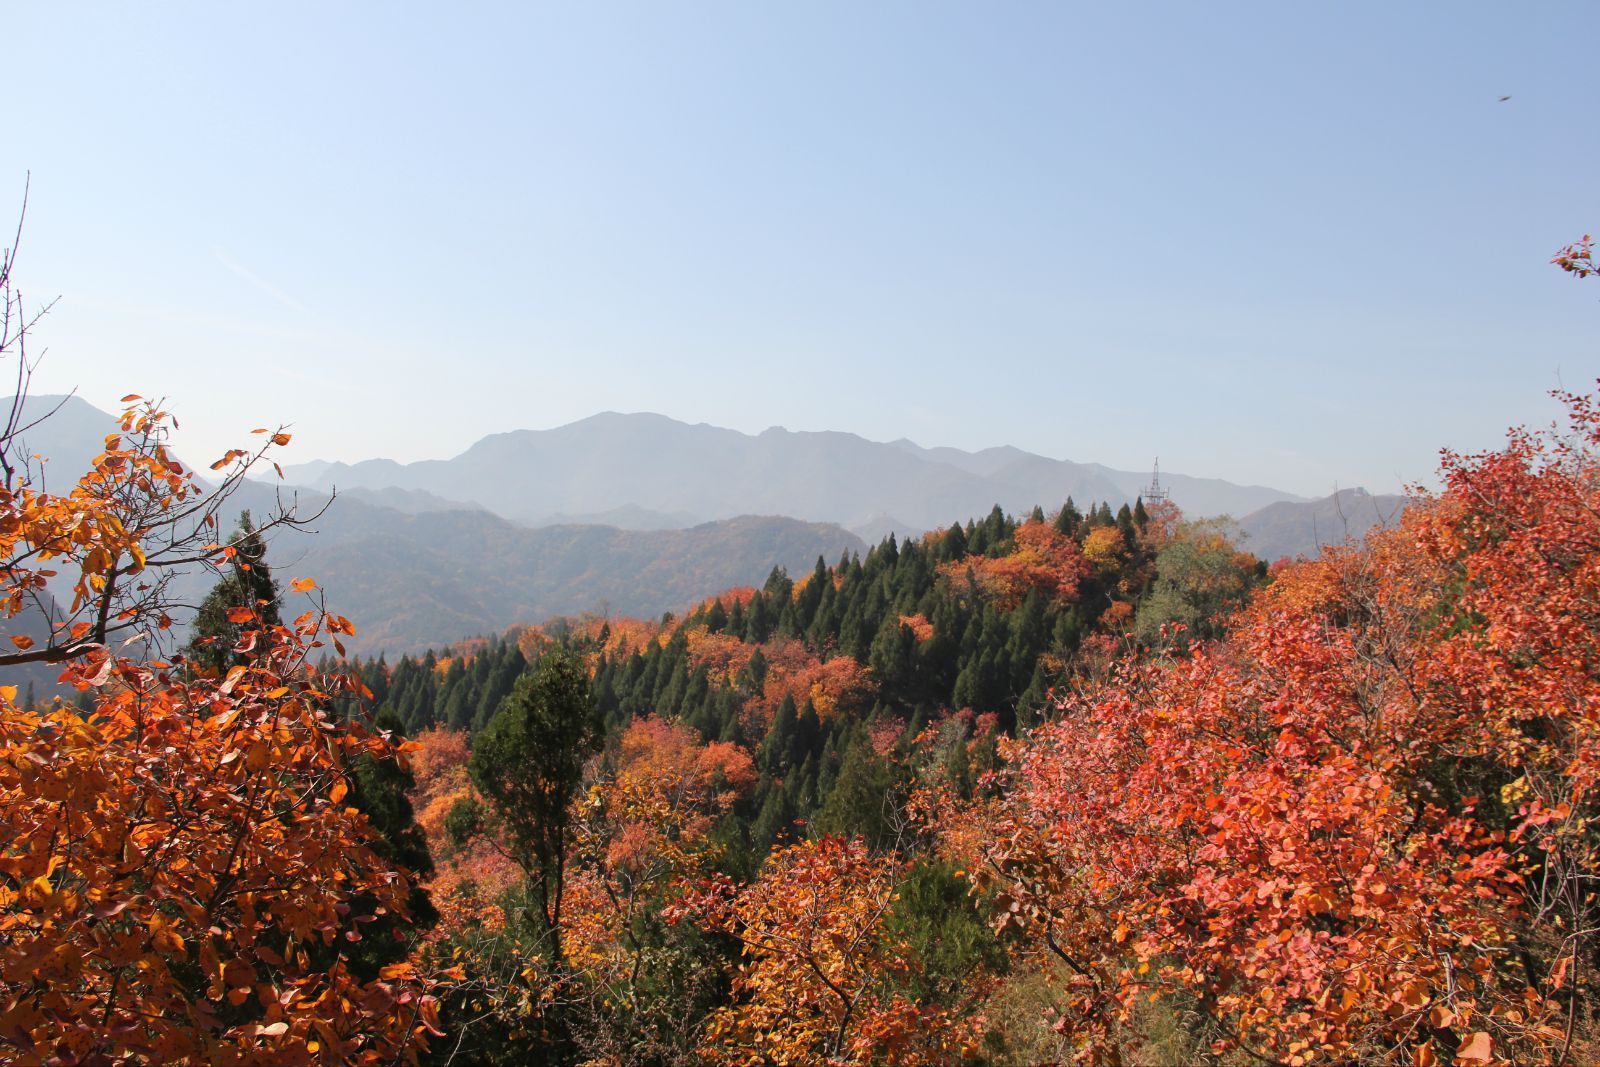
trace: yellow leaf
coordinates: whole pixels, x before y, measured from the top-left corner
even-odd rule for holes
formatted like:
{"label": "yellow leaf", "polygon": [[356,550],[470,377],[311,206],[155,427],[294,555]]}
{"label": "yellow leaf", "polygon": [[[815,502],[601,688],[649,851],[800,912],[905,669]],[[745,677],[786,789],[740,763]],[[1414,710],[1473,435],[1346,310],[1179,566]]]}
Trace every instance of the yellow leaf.
{"label": "yellow leaf", "polygon": [[292,581],[291,586],[291,590],[295,592],[306,592],[317,588],[317,584],[313,579],[307,578],[300,578]]}

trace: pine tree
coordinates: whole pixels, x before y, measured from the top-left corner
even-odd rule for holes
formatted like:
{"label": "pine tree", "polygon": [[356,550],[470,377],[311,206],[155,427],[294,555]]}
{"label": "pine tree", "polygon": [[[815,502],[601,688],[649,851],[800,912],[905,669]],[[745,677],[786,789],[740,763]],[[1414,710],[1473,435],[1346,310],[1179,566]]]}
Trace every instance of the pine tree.
{"label": "pine tree", "polygon": [[246,632],[280,625],[279,591],[265,560],[266,544],[252,524],[250,513],[247,509],[241,515],[238,528],[230,539],[226,572],[203,600],[196,614],[189,642],[184,651],[189,664],[200,673],[220,676],[243,661],[244,655],[235,650]]}
{"label": "pine tree", "polygon": [[580,788],[586,759],[602,746],[604,726],[589,689],[587,674],[581,659],[564,649],[545,654],[530,673],[523,677],[488,727],[476,737],[468,767],[472,782],[495,809],[505,834],[507,850],[526,874],[544,927],[548,957],[556,968],[564,966],[560,919],[573,797]]}
{"label": "pine tree", "polygon": [[774,776],[783,775],[792,765],[792,750],[798,751],[797,719],[798,711],[792,696],[786,694],[775,716],[760,753],[759,763],[763,770]]}
{"label": "pine tree", "polygon": [[[412,775],[396,759],[376,760],[369,755],[361,758],[351,773],[350,803],[364,813],[381,838],[372,846],[379,855],[406,868],[415,876],[408,902],[410,917],[404,923],[391,914],[384,914],[362,931],[362,940],[344,953],[355,972],[366,980],[376,979],[381,967],[402,960],[439,917],[422,883],[434,870],[425,836],[417,825],[408,794],[415,784]],[[390,711],[376,717],[373,726],[401,735],[401,722]]]}
{"label": "pine tree", "polygon": [[1065,504],[1057,515],[1055,528],[1064,535],[1073,536],[1083,517],[1076,507],[1072,498],[1069,496]]}
{"label": "pine tree", "polygon": [[814,829],[817,833],[864,837],[874,847],[888,847],[894,840],[894,811],[896,785],[893,772],[887,762],[874,752],[863,730],[846,752],[836,778],[813,822]]}
{"label": "pine tree", "polygon": [[766,786],[765,797],[751,831],[751,845],[758,855],[764,855],[775,845],[791,835],[796,815],[791,798],[783,785],[769,779],[762,783]]}
{"label": "pine tree", "polygon": [[1133,513],[1127,504],[1123,504],[1116,515],[1116,524],[1123,535],[1127,544],[1132,546],[1136,541],[1135,521]]}

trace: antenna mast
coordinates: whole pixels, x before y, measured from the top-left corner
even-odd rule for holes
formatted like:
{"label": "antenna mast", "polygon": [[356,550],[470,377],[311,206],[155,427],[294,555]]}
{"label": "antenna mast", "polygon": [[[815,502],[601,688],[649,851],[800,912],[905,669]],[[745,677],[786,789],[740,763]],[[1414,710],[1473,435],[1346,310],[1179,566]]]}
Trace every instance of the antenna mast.
{"label": "antenna mast", "polygon": [[1147,503],[1167,502],[1170,498],[1170,492],[1161,485],[1159,475],[1159,458],[1157,457],[1154,464],[1151,482],[1142,492],[1142,498]]}

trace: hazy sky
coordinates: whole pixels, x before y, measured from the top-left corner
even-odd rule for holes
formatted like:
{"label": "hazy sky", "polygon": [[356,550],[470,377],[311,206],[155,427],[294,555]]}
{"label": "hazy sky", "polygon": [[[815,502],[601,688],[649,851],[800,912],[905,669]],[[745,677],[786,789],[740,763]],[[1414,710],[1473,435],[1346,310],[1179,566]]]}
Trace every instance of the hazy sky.
{"label": "hazy sky", "polygon": [[1143,470],[1158,453],[1165,468],[1323,495],[1337,485],[1389,490],[1433,471],[1438,447],[1491,448],[1511,423],[1549,421],[1553,386],[1586,387],[1600,374],[1600,284],[1575,282],[1546,263],[1557,247],[1600,226],[1600,124],[1594,94],[1600,4],[660,3],[638,4],[16,4],[3,14],[8,112],[0,142],[0,217],[11,217],[33,172],[20,275],[32,298],[61,297],[34,342],[48,350],[35,391],[74,387],[104,408],[128,391],[168,396],[185,427],[180,447],[196,460],[263,422],[295,424],[287,461],[452,456],[489,431],[553,426],[603,410],[649,410],[754,432],[774,424],[974,448],[1008,442],[1043,454]]}

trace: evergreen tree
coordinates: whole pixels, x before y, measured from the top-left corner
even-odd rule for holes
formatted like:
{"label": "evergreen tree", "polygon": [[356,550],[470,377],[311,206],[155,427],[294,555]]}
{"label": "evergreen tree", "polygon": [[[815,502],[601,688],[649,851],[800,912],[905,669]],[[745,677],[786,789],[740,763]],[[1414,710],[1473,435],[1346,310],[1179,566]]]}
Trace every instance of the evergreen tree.
{"label": "evergreen tree", "polygon": [[252,524],[250,513],[247,509],[241,515],[238,527],[229,541],[230,554],[225,565],[225,572],[202,602],[196,614],[185,656],[193,668],[202,673],[220,676],[246,658],[234,650],[245,632],[280,625],[279,592],[265,559],[267,545]]}
{"label": "evergreen tree", "polygon": [[1135,544],[1136,536],[1133,511],[1124,503],[1116,514],[1116,524],[1130,547]]}
{"label": "evergreen tree", "polygon": [[[383,915],[362,930],[362,940],[344,952],[354,971],[365,980],[375,980],[381,967],[405,959],[411,948],[436,921],[438,914],[420,883],[433,873],[433,864],[424,835],[416,823],[408,794],[415,784],[413,776],[394,759],[376,760],[369,755],[363,756],[350,773],[350,803],[364,813],[380,838],[372,847],[382,857],[403,866],[414,875],[408,903],[410,918],[403,924],[392,914]],[[400,735],[401,723],[391,711],[376,716],[373,726]]]}
{"label": "evergreen tree", "polygon": [[580,786],[585,762],[601,745],[604,727],[592,697],[582,660],[562,648],[542,656],[532,672],[520,679],[504,706],[475,741],[468,767],[473,783],[493,805],[506,834],[509,852],[528,877],[552,965],[561,968],[565,962],[561,938],[561,912],[572,800]]}
{"label": "evergreen tree", "polygon": [[798,750],[798,732],[797,727],[798,711],[792,696],[785,695],[766,737],[759,758],[759,764],[766,773],[776,776],[782,775],[792,764],[792,753]]}
{"label": "evergreen tree", "polygon": [[768,609],[766,595],[758,592],[751,601],[743,637],[747,641],[758,645],[766,641],[771,634],[774,622]]}
{"label": "evergreen tree", "polygon": [[774,846],[791,835],[796,816],[792,801],[786,789],[775,781],[768,779],[763,782],[765,786],[765,796],[750,832],[751,844],[758,855],[765,855]]}
{"label": "evergreen tree", "polygon": [[875,849],[893,844],[895,833],[896,782],[894,774],[887,762],[874,751],[863,730],[848,748],[831,789],[812,823],[817,833],[864,837]]}
{"label": "evergreen tree", "polygon": [[1055,523],[1055,528],[1064,535],[1074,536],[1083,517],[1074,504],[1073,499],[1069,496],[1065,504],[1058,514]]}

